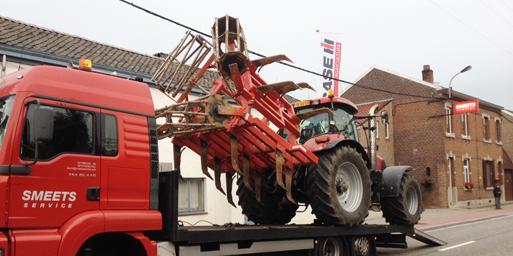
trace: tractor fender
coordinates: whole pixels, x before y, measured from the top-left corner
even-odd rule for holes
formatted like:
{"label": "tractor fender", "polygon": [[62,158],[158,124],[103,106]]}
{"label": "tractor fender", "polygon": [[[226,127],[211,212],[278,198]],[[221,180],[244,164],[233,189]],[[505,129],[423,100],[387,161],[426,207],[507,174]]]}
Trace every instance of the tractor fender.
{"label": "tractor fender", "polygon": [[403,175],[407,172],[411,171],[413,167],[407,166],[392,166],[386,168],[383,172],[383,189],[380,196],[383,197],[397,197],[400,192],[400,186]]}
{"label": "tractor fender", "polygon": [[335,140],[330,142],[321,150],[315,153],[319,152],[326,151],[339,146],[348,146],[356,149],[356,151],[362,155],[362,157],[366,162],[367,168],[370,168],[370,160],[364,147],[358,142],[354,140],[347,139],[344,139],[340,140]]}

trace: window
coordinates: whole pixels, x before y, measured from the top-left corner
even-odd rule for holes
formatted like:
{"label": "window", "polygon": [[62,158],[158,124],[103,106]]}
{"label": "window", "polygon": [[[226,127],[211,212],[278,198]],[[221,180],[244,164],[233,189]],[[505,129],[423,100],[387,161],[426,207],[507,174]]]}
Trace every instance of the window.
{"label": "window", "polygon": [[465,113],[461,114],[461,123],[462,133],[462,137],[467,138],[470,136],[469,133],[468,115],[468,113]]}
{"label": "window", "polygon": [[452,121],[453,115],[452,110],[452,106],[448,105],[446,107],[445,105],[446,123],[446,134],[448,135],[453,134],[453,128]]}
{"label": "window", "polygon": [[101,150],[102,155],[107,156],[116,156],[118,152],[118,134],[116,118],[111,115],[101,114],[101,125],[102,129],[101,134]]}
{"label": "window", "polygon": [[34,159],[35,147],[37,137],[38,160],[47,160],[62,153],[94,154],[93,129],[93,115],[88,112],[52,106],[31,104],[28,109],[26,115],[22,141],[21,154],[21,159]]}
{"label": "window", "polygon": [[492,188],[494,184],[495,177],[494,170],[494,165],[493,161],[484,160],[483,163],[483,183],[486,189],[487,188]]}
{"label": "window", "polygon": [[502,141],[501,127],[501,123],[500,119],[496,119],[495,121],[496,127],[495,125],[496,129],[496,142],[499,143]]}
{"label": "window", "polygon": [[483,116],[484,135],[484,140],[486,141],[490,141],[490,118],[487,116]]}
{"label": "window", "polygon": [[8,120],[9,118],[12,107],[14,100],[14,96],[11,96],[6,98],[0,99],[0,146],[2,145],[3,139],[6,133]]}
{"label": "window", "polygon": [[467,183],[471,183],[471,177],[470,164],[470,160],[469,158],[465,158],[463,161],[463,166],[464,182]]}
{"label": "window", "polygon": [[204,178],[184,178],[179,181],[179,197],[178,210],[180,215],[184,215],[196,213],[201,213],[205,211],[204,206]]}

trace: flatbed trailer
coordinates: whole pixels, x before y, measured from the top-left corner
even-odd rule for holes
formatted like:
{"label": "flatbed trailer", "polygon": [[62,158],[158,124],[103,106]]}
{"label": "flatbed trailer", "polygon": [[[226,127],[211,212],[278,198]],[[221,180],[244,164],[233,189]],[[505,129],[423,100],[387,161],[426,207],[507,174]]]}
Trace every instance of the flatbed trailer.
{"label": "flatbed trailer", "polygon": [[315,224],[301,225],[292,224],[288,225],[253,225],[231,224],[204,226],[180,226],[178,218],[178,182],[180,178],[179,171],[160,172],[159,207],[163,217],[163,230],[149,234],[152,239],[159,242],[159,255],[237,255],[261,253],[293,251],[299,253],[309,253],[309,255],[329,255],[320,247],[327,247],[326,243],[338,242],[345,247],[343,255],[366,256],[376,255],[376,247],[401,248],[407,248],[406,237],[410,237],[431,246],[439,246],[446,243],[417,229],[413,226],[370,224],[364,224],[350,227],[346,226],[322,225]]}

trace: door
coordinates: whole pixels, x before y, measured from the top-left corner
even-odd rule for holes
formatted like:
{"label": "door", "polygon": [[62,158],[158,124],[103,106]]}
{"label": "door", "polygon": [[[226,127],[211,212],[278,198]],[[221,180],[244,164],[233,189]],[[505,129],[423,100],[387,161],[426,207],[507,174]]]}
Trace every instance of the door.
{"label": "door", "polygon": [[11,172],[9,198],[9,207],[8,226],[13,227],[58,227],[71,217],[81,212],[99,209],[99,197],[98,193],[100,173],[100,158],[98,154],[95,124],[99,110],[94,108],[48,100],[40,99],[38,104],[35,100],[25,105],[22,118],[18,122],[12,159],[12,166],[17,166],[20,171],[16,172]]}
{"label": "door", "polygon": [[505,200],[508,201],[512,201],[513,199],[513,170],[509,169],[504,171],[504,176],[505,174],[504,180]]}
{"label": "door", "polygon": [[148,122],[148,117],[102,109],[101,112],[101,128],[102,154],[101,165],[102,169],[101,186],[106,193],[102,193],[101,198],[101,209],[148,209],[150,196],[150,148]]}

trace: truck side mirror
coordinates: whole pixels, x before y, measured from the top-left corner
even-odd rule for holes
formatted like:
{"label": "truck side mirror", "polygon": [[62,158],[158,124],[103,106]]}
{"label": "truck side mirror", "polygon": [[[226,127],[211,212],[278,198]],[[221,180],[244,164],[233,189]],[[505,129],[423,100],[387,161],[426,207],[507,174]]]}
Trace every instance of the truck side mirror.
{"label": "truck side mirror", "polygon": [[381,111],[380,115],[383,123],[386,124],[390,123],[389,122],[389,116],[387,111],[386,110],[382,110],[384,111]]}

